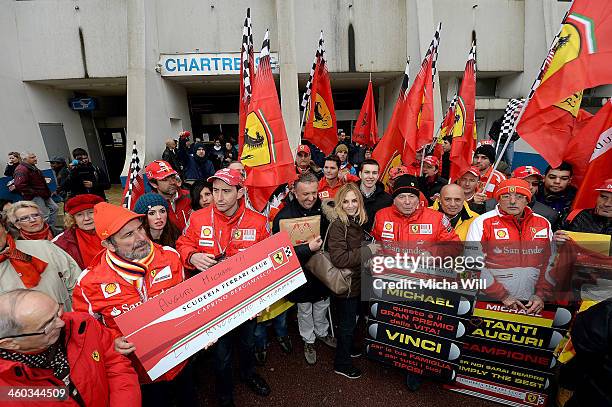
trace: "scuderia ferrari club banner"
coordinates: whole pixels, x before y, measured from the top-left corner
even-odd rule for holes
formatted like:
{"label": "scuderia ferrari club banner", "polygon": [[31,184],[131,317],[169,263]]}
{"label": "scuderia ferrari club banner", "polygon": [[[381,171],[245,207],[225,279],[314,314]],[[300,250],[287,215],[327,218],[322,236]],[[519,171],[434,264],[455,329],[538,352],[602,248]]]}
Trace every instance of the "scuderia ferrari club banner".
{"label": "scuderia ferrari club banner", "polygon": [[152,380],[154,380],[198,351],[227,333],[306,282],[304,275],[287,233],[281,232],[261,242],[166,291],[138,307],[138,311],[131,311],[118,316],[115,320],[127,340],[135,344],[136,355]]}

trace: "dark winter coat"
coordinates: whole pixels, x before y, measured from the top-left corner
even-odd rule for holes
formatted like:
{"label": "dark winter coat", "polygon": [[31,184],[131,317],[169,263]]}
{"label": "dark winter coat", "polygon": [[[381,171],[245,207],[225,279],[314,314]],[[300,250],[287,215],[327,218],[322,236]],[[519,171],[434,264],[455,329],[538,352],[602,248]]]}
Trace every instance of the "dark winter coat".
{"label": "dark winter coat", "polygon": [[436,175],[433,181],[424,176],[419,178],[419,183],[421,192],[425,195],[428,200],[429,205],[432,205],[435,200],[434,195],[439,194],[443,186],[448,185],[448,180]]}
{"label": "dark winter coat", "polygon": [[[65,181],[63,189],[67,192],[68,197],[72,197],[83,194],[94,194],[99,196],[106,200],[105,190],[109,189],[111,186],[108,176],[105,171],[91,163],[80,163],[71,169],[68,176]],[[92,188],[86,188],[82,182],[87,181],[92,182]]]}
{"label": "dark winter coat", "polygon": [[543,184],[541,184],[535,198],[539,202],[543,203],[559,213],[560,218],[562,219],[568,215],[571,209],[572,204],[577,192],[576,188],[570,185],[566,190],[558,194],[546,194]]}
{"label": "dark winter coat", "polygon": [[[362,194],[367,215],[368,218],[366,223],[363,226],[363,230],[370,232],[372,228],[374,221],[375,214],[381,209],[391,206],[393,203],[393,199],[391,195],[386,192],[383,184],[380,181],[376,183],[376,188],[374,192],[370,197],[366,197]],[[358,184],[360,187],[361,181]]]}
{"label": "dark winter coat", "polygon": [[[324,284],[313,275],[305,266],[314,253],[310,249],[308,244],[301,244],[294,247],[298,258],[306,276],[307,283],[291,293],[287,297],[290,301],[298,303],[313,302],[317,302],[329,297],[329,291]],[[295,198],[294,199],[281,209],[273,220],[272,233],[278,233],[280,230],[280,220],[285,219],[290,219],[313,216],[321,216],[321,237],[324,238],[329,222],[322,212],[322,204],[319,199],[311,209],[304,209]]]}
{"label": "dark winter coat", "polygon": [[327,249],[329,253],[332,264],[338,268],[352,269],[350,293],[349,291],[348,297],[356,297],[361,295],[361,274],[362,264],[373,255],[368,245],[364,245],[365,233],[361,225],[350,219],[348,225],[344,224],[339,218],[330,223],[327,240]]}
{"label": "dark winter coat", "polygon": [[31,200],[36,197],[39,197],[43,199],[48,199],[51,194],[42,171],[35,166],[21,162],[16,168],[14,174],[14,180],[15,192],[20,193],[25,200]]}
{"label": "dark winter coat", "polygon": [[570,231],[601,234],[612,235],[612,219],[595,214],[594,209],[585,209],[580,212],[574,217],[570,223],[565,225],[563,229]]}

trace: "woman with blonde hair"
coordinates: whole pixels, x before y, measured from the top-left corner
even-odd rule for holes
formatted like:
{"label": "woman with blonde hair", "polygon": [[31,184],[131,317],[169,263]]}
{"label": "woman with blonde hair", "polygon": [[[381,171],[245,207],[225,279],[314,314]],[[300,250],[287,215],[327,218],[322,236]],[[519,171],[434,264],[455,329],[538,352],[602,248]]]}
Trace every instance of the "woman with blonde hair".
{"label": "woman with blonde hair", "polygon": [[337,218],[332,221],[328,229],[327,246],[331,261],[336,268],[352,269],[350,290],[347,296],[335,297],[338,317],[337,345],[334,366],[334,372],[350,379],[355,379],[361,377],[361,371],[352,365],[351,356],[359,353],[351,351],[360,301],[361,265],[378,251],[378,246],[372,243],[364,244],[366,234],[362,227],[367,221],[367,217],[362,196],[357,186],[351,182],[341,187],[334,198],[335,206],[334,210]]}
{"label": "woman with blonde hair", "polygon": [[13,228],[18,232],[17,240],[53,240],[53,234],[49,226],[45,221],[40,208],[34,201],[29,201],[25,200],[16,202],[8,209],[7,214],[8,220]]}

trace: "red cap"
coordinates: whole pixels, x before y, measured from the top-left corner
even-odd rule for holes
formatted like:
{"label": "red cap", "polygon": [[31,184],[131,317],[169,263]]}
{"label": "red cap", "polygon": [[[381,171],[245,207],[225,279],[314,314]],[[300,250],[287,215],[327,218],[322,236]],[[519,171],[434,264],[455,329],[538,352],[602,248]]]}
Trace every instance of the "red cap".
{"label": "red cap", "polygon": [[94,215],[93,215],[96,232],[100,239],[105,240],[116,233],[131,220],[146,216],[146,215],[137,214],[121,206],[113,205],[106,202],[102,202],[94,205]]}
{"label": "red cap", "polygon": [[177,173],[171,166],[168,162],[161,160],[155,160],[148,164],[145,169],[146,173],[148,179],[162,180],[172,175],[177,175]]}
{"label": "red cap", "polygon": [[599,187],[594,190],[598,191],[607,192],[612,192],[612,178],[608,178],[610,179],[605,180]]}
{"label": "red cap", "polygon": [[462,176],[468,173],[470,173],[477,177],[478,179],[480,176],[480,171],[477,167],[473,166],[470,166],[463,171],[461,175]]}
{"label": "red cap", "polygon": [[311,153],[310,147],[309,146],[304,144],[300,144],[297,149],[297,153],[303,152],[310,155]]}
{"label": "red cap", "polygon": [[212,176],[207,179],[208,182],[213,182],[214,179],[219,179],[231,186],[238,186],[242,187],[244,182],[241,174],[238,170],[226,168],[219,170]]}
{"label": "red cap", "polygon": [[512,193],[521,194],[527,197],[528,200],[531,200],[532,196],[529,183],[521,179],[515,178],[510,178],[503,181],[497,185],[494,191],[494,196],[495,200],[499,201],[499,196],[506,193]]}
{"label": "red cap", "polygon": [[72,215],[73,215],[84,210],[90,209],[94,207],[97,203],[104,202],[104,199],[97,195],[91,194],[82,194],[69,199],[64,206],[64,211]]}
{"label": "red cap", "polygon": [[544,178],[543,177],[540,172],[536,167],[530,166],[522,166],[515,169],[512,174],[512,177],[515,178],[523,179],[528,177],[534,175],[540,178]]}
{"label": "red cap", "polygon": [[439,160],[437,157],[433,156],[428,156],[423,159],[424,163],[426,163],[435,167],[438,167],[439,169]]}
{"label": "red cap", "polygon": [[402,165],[400,166],[391,168],[389,171],[389,178],[393,180],[402,175],[406,175],[409,174],[408,168]]}
{"label": "red cap", "polygon": [[477,147],[484,145],[490,145],[494,146],[495,145],[495,141],[491,139],[487,139],[489,140],[482,140],[478,143]]}
{"label": "red cap", "polygon": [[186,130],[182,132],[179,135],[180,138],[189,138],[191,134],[190,131]]}

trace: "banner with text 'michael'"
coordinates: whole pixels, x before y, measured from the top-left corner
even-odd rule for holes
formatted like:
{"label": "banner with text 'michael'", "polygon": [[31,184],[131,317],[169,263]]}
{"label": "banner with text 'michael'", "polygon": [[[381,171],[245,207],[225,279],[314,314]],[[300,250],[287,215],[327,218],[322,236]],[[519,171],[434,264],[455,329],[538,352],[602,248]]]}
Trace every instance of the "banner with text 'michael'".
{"label": "banner with text 'michael'", "polygon": [[287,233],[281,232],[263,241],[168,290],[138,307],[138,311],[130,311],[115,319],[126,338],[136,346],[136,355],[153,380],[252,317],[306,282],[304,275]]}

